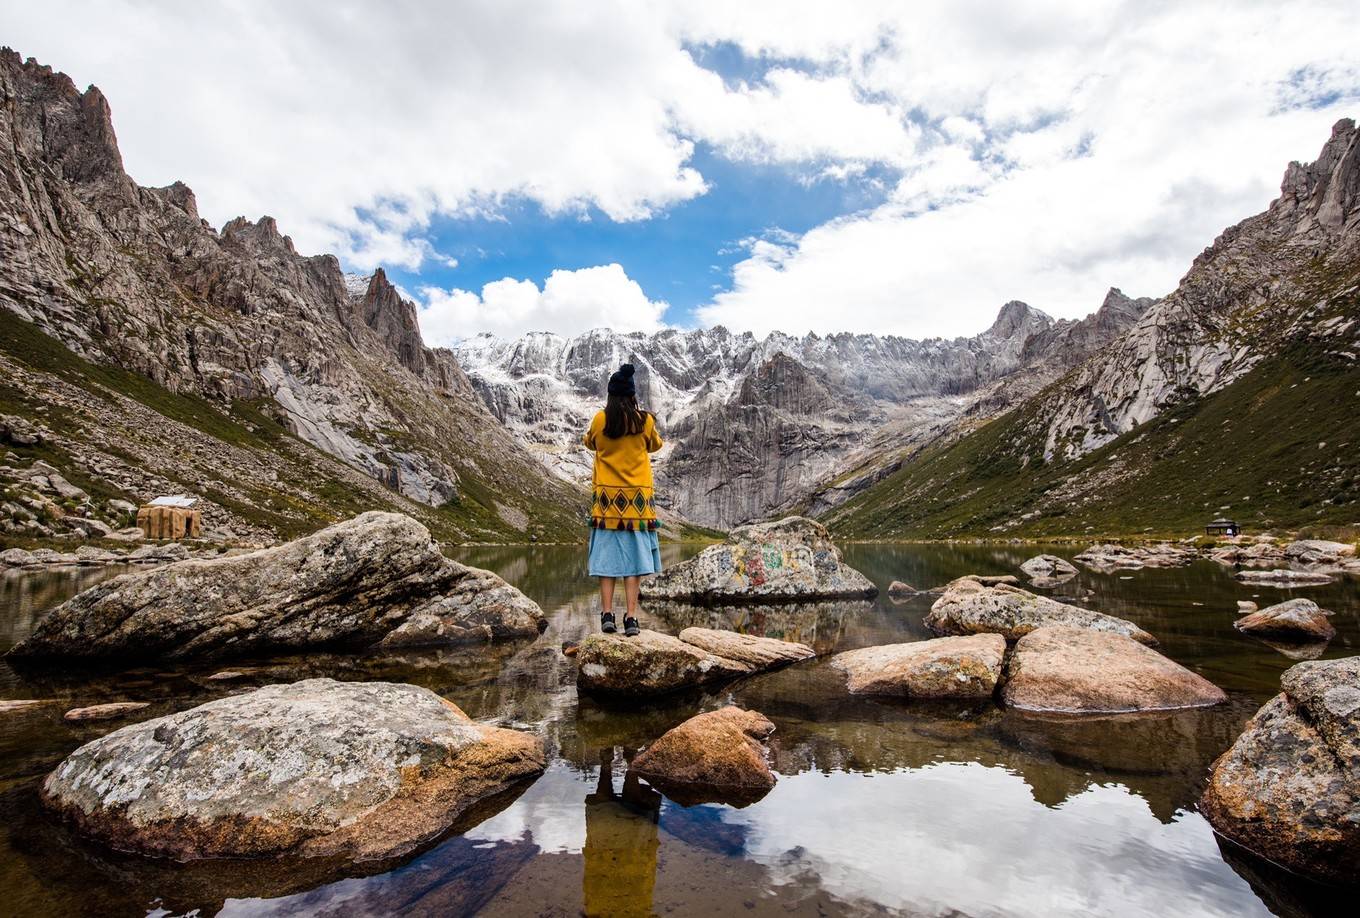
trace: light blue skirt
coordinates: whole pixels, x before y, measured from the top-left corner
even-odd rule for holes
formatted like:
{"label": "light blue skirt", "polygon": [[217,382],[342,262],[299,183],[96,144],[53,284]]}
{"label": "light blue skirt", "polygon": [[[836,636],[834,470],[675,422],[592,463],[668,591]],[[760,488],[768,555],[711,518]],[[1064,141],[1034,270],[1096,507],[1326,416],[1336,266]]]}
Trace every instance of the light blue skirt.
{"label": "light blue skirt", "polygon": [[658,533],[654,531],[592,529],[589,541],[588,572],[590,576],[605,577],[643,576],[658,573],[662,571]]}

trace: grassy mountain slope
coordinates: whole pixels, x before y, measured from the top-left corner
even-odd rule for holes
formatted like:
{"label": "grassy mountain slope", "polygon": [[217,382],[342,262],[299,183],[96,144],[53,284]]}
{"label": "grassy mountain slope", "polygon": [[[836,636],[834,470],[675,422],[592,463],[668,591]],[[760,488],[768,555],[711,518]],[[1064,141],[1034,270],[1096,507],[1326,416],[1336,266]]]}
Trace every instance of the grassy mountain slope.
{"label": "grassy mountain slope", "polygon": [[[0,415],[16,416],[42,430],[44,442],[34,445],[0,444],[0,449],[13,455],[12,468],[40,459],[58,468],[66,478],[89,493],[97,505],[114,498],[136,503],[157,491],[186,491],[202,497],[206,523],[248,538],[293,537],[371,508],[413,514],[445,541],[522,541],[529,532],[542,539],[579,541],[585,533],[575,507],[568,501],[549,503],[523,528],[506,519],[503,489],[531,492],[540,482],[501,481],[514,464],[498,469],[498,479],[481,482],[464,475],[458,496],[438,508],[407,499],[355,469],[293,436],[275,419],[278,407],[261,401],[238,401],[222,406],[194,394],[173,392],[135,372],[86,360],[13,313],[0,309]],[[18,486],[9,483],[0,497],[18,496]]]}
{"label": "grassy mountain slope", "polygon": [[1337,122],[1315,163],[1288,165],[1279,195],[1265,211],[1228,228],[1196,258],[1175,291],[1152,305],[1126,333],[1010,412],[969,432],[954,428],[933,444],[902,454],[899,467],[824,516],[841,535],[886,538],[1163,534],[1195,532],[1216,515],[1229,514],[1253,529],[1355,524],[1360,515],[1360,216],[1360,129],[1348,118]]}
{"label": "grassy mountain slope", "polygon": [[1207,397],[1184,403],[1075,461],[1044,463],[1040,399],[1030,402],[947,447],[927,447],[905,463],[902,469],[825,517],[836,534],[860,538],[947,538],[969,536],[1121,535],[1149,529],[1158,534],[1192,533],[1218,514],[1230,515],[1251,529],[1356,523],[1360,516],[1360,367],[1352,358],[1299,341],[1231,385]]}

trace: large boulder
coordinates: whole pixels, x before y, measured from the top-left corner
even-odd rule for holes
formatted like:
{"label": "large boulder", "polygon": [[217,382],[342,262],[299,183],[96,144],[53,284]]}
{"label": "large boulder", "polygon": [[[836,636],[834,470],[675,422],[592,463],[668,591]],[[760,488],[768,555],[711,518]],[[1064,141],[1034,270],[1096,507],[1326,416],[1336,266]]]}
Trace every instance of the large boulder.
{"label": "large boulder", "polygon": [[726,542],[706,548],[696,556],[642,582],[643,596],[706,603],[760,602],[873,597],[878,590],[866,576],[844,564],[824,525],[796,515],[776,522],[743,526],[732,530]]}
{"label": "large boulder", "polygon": [[542,618],[541,608],[495,574],[446,559],[423,525],[402,514],[371,512],[280,546],[230,557],[188,561],[104,581],[49,612],[26,639],[9,652],[14,657],[102,658],[119,661],[233,656],[319,647],[392,649],[536,635]]}
{"label": "large boulder", "polygon": [[988,586],[966,576],[950,583],[943,594],[932,606],[924,623],[938,635],[961,635],[983,633],[999,633],[1009,641],[1017,640],[1035,629],[1052,625],[1076,627],[1123,635],[1145,644],[1156,644],[1155,638],[1131,622],[1057,601],[1008,584]]}
{"label": "large boulder", "polygon": [[314,679],[290,684],[273,685],[116,730],[77,749],[48,776],[41,791],[44,802],[89,835],[119,849],[185,860],[215,857],[251,857],[284,854],[360,861],[400,856],[442,833],[475,803],[544,770],[542,743],[531,734],[473,723],[459,709],[427,689],[402,684]]}
{"label": "large boulder", "polygon": [[1337,632],[1328,620],[1330,612],[1320,609],[1314,601],[1304,598],[1295,598],[1248,614],[1234,622],[1234,627],[1240,631],[1263,638],[1309,643],[1329,641]]}
{"label": "large boulder", "polygon": [[1356,556],[1356,547],[1351,544],[1333,541],[1308,539],[1291,542],[1284,548],[1284,554],[1289,560],[1306,565],[1334,565]]}
{"label": "large boulder", "polygon": [[1225,693],[1207,680],[1152,649],[1121,634],[1072,627],[1053,626],[1036,629],[1018,640],[1007,661],[1002,699],[1007,706],[1024,710],[1069,713],[1113,713],[1168,710],[1212,705],[1226,701]]}
{"label": "large boulder", "polygon": [[1200,808],[1216,831],[1250,851],[1301,874],[1332,883],[1353,884],[1360,873],[1360,656],[1341,659],[1300,663],[1287,671],[1280,680],[1283,691],[1258,711],[1234,745],[1215,762]]}
{"label": "large boulder", "polygon": [[775,730],[773,723],[759,713],[728,706],[721,709],[692,717],[663,735],[634,758],[630,768],[682,805],[715,802],[743,805],[753,802],[766,794],[777,782],[768,762],[769,752],[764,742]]}
{"label": "large boulder", "polygon": [[723,658],[669,635],[645,629],[632,638],[616,634],[594,634],[579,642],[576,655],[578,668],[577,685],[584,691],[624,698],[664,694],[714,681],[751,674],[757,669],[749,664]]}
{"label": "large boulder", "polygon": [[747,664],[758,670],[764,670],[816,657],[816,651],[804,644],[774,638],[754,636],[727,630],[693,627],[682,629],[678,637],[680,641],[721,657]]}
{"label": "large boulder", "polygon": [[988,698],[993,694],[1002,671],[1006,640],[1000,634],[977,634],[963,637],[946,637],[923,641],[868,647],[842,652],[831,658],[830,665],[846,674],[846,689],[852,694],[888,695],[917,698]]}

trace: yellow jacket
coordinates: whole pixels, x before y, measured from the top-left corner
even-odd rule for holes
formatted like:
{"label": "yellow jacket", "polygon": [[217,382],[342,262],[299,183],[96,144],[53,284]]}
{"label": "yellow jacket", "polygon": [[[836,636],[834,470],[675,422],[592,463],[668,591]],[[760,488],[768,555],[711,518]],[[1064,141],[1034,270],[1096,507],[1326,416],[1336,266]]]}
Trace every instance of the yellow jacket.
{"label": "yellow jacket", "polygon": [[599,529],[652,530],[658,529],[655,509],[652,468],[649,454],[660,449],[662,444],[654,418],[648,413],[642,433],[613,438],[604,435],[605,413],[601,411],[596,414],[583,438],[584,445],[595,451],[592,488],[591,525]]}

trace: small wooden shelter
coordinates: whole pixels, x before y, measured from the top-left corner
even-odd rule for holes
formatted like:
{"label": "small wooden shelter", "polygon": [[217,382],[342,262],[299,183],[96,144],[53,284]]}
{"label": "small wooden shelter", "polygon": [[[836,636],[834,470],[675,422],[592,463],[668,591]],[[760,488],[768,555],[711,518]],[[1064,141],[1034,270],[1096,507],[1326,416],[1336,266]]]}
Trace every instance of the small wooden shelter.
{"label": "small wooden shelter", "polygon": [[1221,517],[1213,520],[1206,526],[1206,534],[1210,536],[1219,536],[1234,537],[1241,534],[1241,528],[1237,522],[1226,518]]}
{"label": "small wooden shelter", "polygon": [[201,536],[201,512],[193,507],[198,500],[183,494],[156,498],[139,509],[137,515],[137,525],[148,539],[177,540],[186,538],[195,539]]}

